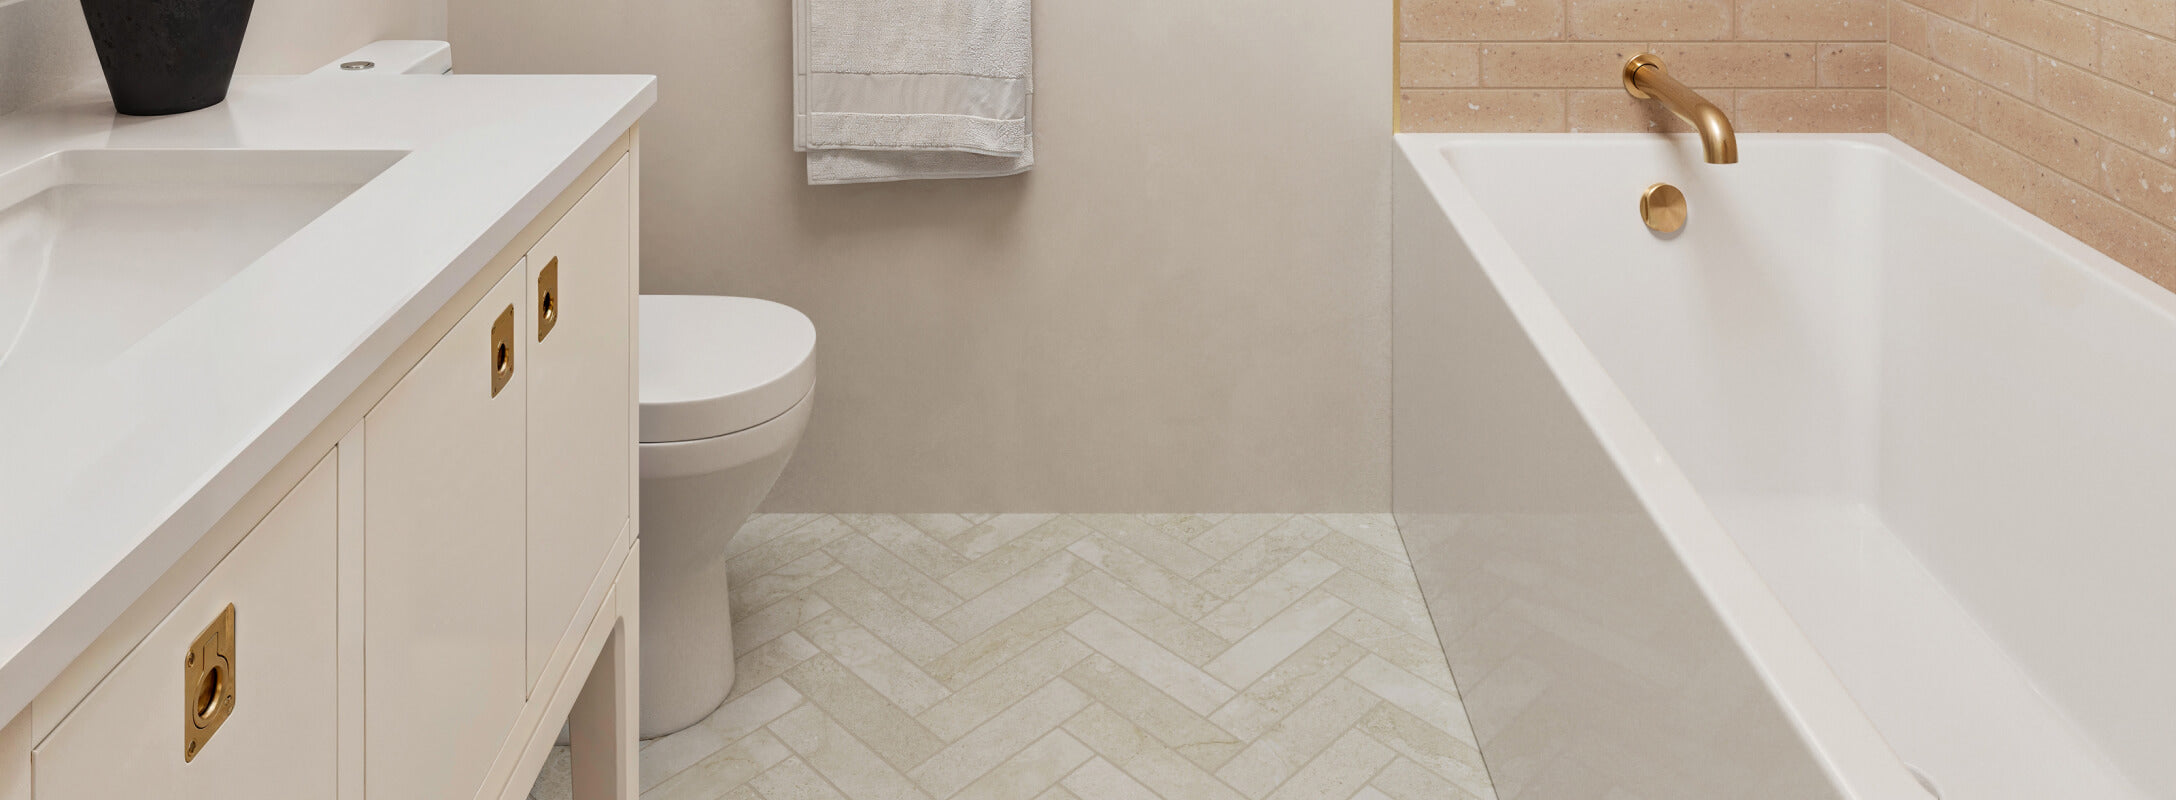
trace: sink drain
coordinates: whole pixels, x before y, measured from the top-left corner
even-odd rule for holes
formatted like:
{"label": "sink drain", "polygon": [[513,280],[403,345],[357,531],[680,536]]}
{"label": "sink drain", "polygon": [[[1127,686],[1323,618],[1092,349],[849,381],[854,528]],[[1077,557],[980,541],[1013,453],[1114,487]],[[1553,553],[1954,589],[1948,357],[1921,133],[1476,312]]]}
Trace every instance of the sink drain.
{"label": "sink drain", "polygon": [[1921,769],[1911,764],[1905,764],[1907,770],[1916,781],[1929,795],[1937,800],[1942,798],[1942,793],[1933,780]]}

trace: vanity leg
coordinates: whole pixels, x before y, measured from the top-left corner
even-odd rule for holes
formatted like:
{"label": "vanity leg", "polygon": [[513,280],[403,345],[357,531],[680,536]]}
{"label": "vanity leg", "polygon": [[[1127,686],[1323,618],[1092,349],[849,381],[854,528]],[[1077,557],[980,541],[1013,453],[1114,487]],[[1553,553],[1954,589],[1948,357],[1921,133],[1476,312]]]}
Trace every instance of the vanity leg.
{"label": "vanity leg", "polygon": [[621,614],[569,715],[573,800],[637,800],[639,789],[639,708],[637,655],[639,651],[639,542],[627,559],[614,593]]}

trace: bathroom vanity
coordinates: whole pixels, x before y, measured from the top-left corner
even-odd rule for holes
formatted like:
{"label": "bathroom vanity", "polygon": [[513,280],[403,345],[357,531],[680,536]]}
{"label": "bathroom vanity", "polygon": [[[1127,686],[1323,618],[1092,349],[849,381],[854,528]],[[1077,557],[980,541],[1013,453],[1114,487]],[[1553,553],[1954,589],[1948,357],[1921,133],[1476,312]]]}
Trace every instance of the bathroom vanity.
{"label": "bathroom vanity", "polygon": [[175,796],[238,798],[522,798],[566,721],[573,737],[578,797],[635,797],[638,568],[634,316],[640,114],[655,100],[652,78],[628,76],[346,76],[334,74],[240,80],[222,107],[160,119],[117,118],[97,95],[0,118],[0,800]]}

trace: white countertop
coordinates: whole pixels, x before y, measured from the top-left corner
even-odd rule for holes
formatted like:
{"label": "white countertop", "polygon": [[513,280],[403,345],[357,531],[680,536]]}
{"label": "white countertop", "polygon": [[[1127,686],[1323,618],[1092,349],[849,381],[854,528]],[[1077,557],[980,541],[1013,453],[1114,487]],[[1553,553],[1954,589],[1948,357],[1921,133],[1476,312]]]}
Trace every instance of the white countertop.
{"label": "white countertop", "polygon": [[104,148],[217,148],[409,151],[407,156],[109,362],[40,369],[29,377],[0,373],[0,723],[19,711],[304,438],[655,102],[654,79],[646,76],[332,75],[238,78],[224,105],[159,119],[116,117],[100,86],[73,99],[0,117],[0,175],[64,150]]}

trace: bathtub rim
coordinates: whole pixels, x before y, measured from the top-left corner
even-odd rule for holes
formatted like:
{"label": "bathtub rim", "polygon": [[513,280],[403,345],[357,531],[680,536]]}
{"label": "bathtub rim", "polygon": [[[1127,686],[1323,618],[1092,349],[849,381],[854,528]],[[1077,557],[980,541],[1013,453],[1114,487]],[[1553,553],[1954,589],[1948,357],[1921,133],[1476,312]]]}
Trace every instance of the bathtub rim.
{"label": "bathtub rim", "polygon": [[[1739,138],[1755,143],[1780,142],[1818,143],[1891,158],[1972,206],[1990,214],[2001,224],[2046,244],[2096,278],[2165,319],[2176,323],[2176,288],[2162,286],[2032,212],[1888,133],[1742,133]],[[1665,140],[1689,154],[1688,163],[1699,164],[1699,143],[1695,134],[1599,133],[1398,133],[1393,135],[1399,152],[1409,159],[1426,150],[1442,161],[1441,149],[1458,144],[1531,144],[1537,140],[1560,142],[1654,143]],[[1463,193],[1465,185],[1451,169],[1450,176]]]}
{"label": "bathtub rim", "polygon": [[[1857,800],[1928,797],[1892,747],[1840,681],[1663,446],[1453,168],[1444,149],[1461,143],[1655,142],[1657,134],[1400,134],[1393,135],[1396,148],[1457,234],[1614,465],[1766,687],[1839,795]],[[2016,225],[2095,268],[2094,273],[2138,294],[2138,284],[2124,284],[2126,276],[2158,291],[2160,287],[1886,134],[1748,134],[1751,141],[1806,141],[1881,152],[1959,192],[1964,200],[1995,212],[2005,224]],[[1696,153],[1698,142],[1689,135],[1669,134],[1674,143]],[[2176,299],[2157,304],[2159,312],[2176,316]],[[1394,489],[1391,507],[1401,510]]]}

